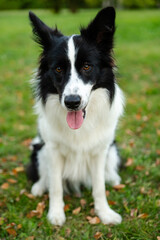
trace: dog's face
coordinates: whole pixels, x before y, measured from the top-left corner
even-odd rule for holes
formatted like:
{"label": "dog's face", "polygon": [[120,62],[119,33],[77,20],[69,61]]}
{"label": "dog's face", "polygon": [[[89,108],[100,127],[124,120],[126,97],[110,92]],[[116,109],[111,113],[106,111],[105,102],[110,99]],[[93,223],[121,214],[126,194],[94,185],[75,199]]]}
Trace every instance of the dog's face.
{"label": "dog's face", "polygon": [[39,80],[37,82],[38,94],[45,105],[47,99],[50,94],[58,94],[61,105],[67,110],[67,122],[69,126],[74,129],[78,129],[82,125],[91,93],[98,88],[106,88],[111,102],[114,96],[114,79],[113,68],[114,64],[111,56],[113,44],[113,37],[115,29],[115,11],[112,7],[103,9],[99,12],[94,20],[85,28],[81,29],[81,34],[68,37],[63,35],[56,29],[52,29],[47,26],[38,18],[34,14],[30,12],[30,19],[32,24],[36,42],[40,44],[43,50],[41,55],[38,76]]}

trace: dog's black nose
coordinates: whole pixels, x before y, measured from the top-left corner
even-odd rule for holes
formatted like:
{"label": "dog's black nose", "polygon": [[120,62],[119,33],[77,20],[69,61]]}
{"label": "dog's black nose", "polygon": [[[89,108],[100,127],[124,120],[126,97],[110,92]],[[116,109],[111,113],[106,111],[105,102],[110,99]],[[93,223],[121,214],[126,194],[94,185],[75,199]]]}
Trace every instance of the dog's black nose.
{"label": "dog's black nose", "polygon": [[69,95],[65,97],[64,102],[67,108],[69,109],[76,110],[80,105],[81,101],[81,97],[78,95]]}

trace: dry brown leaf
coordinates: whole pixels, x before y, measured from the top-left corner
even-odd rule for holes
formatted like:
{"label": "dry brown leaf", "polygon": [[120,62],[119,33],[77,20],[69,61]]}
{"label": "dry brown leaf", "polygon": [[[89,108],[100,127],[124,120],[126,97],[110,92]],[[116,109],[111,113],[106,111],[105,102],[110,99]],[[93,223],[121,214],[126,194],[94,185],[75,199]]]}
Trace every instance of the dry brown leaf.
{"label": "dry brown leaf", "polygon": [[143,214],[139,214],[138,217],[139,218],[143,219],[148,217],[148,214],[146,213],[141,213]]}
{"label": "dry brown leaf", "polygon": [[16,161],[18,157],[14,155],[13,156],[9,156],[8,159],[12,161]]}
{"label": "dry brown leaf", "polygon": [[5,182],[7,183],[3,183],[1,186],[1,189],[6,190],[9,188],[9,183]]}
{"label": "dry brown leaf", "polygon": [[64,210],[65,212],[69,210],[70,208],[70,204],[66,204],[64,207]]}
{"label": "dry brown leaf", "polygon": [[36,238],[34,236],[30,236],[25,239],[26,240],[34,240]]}
{"label": "dry brown leaf", "polygon": [[30,199],[35,199],[35,196],[30,193],[26,192],[24,192],[24,195],[28,197]]}
{"label": "dry brown leaf", "polygon": [[17,234],[17,233],[13,228],[9,228],[5,230],[7,231],[9,235],[11,235],[15,237]]}
{"label": "dry brown leaf", "polygon": [[110,193],[107,189],[106,192],[106,196],[108,197]]}
{"label": "dry brown leaf", "polygon": [[113,187],[115,190],[119,190],[124,189],[126,185],[124,184],[121,184],[117,185],[113,186]]}
{"label": "dry brown leaf", "polygon": [[83,208],[84,208],[86,204],[86,200],[85,199],[81,199],[80,202],[80,203],[82,207]]}
{"label": "dry brown leaf", "polygon": [[95,215],[95,211],[94,208],[91,208],[90,213],[91,216],[94,216]]}
{"label": "dry brown leaf", "polygon": [[157,135],[160,136],[160,129],[157,130]]}
{"label": "dry brown leaf", "polygon": [[22,228],[22,225],[20,224],[18,224],[17,227],[18,230]]}
{"label": "dry brown leaf", "polygon": [[95,217],[87,216],[86,218],[89,222],[89,223],[94,225],[95,224],[96,224],[100,223],[100,219],[96,216]]}
{"label": "dry brown leaf", "polygon": [[36,211],[38,212],[38,216],[36,217],[41,218],[45,208],[45,203],[43,202],[39,202],[37,206]]}
{"label": "dry brown leaf", "polygon": [[22,142],[22,144],[23,146],[28,147],[29,147],[32,141],[32,139],[30,138],[27,139]]}
{"label": "dry brown leaf", "polygon": [[94,236],[95,239],[100,239],[101,238],[103,234],[100,232],[96,232],[96,234]]}
{"label": "dry brown leaf", "polygon": [[80,213],[81,209],[81,207],[79,207],[75,209],[72,211],[72,214],[76,215]]}
{"label": "dry brown leaf", "polygon": [[143,187],[140,188],[140,193],[142,194],[146,194],[145,188]]}
{"label": "dry brown leaf", "polygon": [[145,167],[140,165],[138,165],[137,167],[136,165],[136,170],[139,171],[141,171],[145,169]]}
{"label": "dry brown leaf", "polygon": [[116,202],[111,200],[108,200],[108,204],[111,205],[116,205]]}
{"label": "dry brown leaf", "polygon": [[69,237],[71,233],[71,229],[69,228],[67,228],[66,231],[66,237]]}
{"label": "dry brown leaf", "polygon": [[157,149],[156,152],[159,156],[160,154],[160,149]]}
{"label": "dry brown leaf", "polygon": [[108,233],[107,236],[107,238],[111,238],[112,237],[112,233]]}
{"label": "dry brown leaf", "polygon": [[36,209],[37,210],[33,210],[31,211],[27,214],[27,218],[31,218],[35,216],[38,218],[41,218],[45,208],[45,203],[43,202],[39,202]]}
{"label": "dry brown leaf", "polygon": [[125,164],[126,167],[128,167],[132,165],[133,163],[133,158],[128,158],[126,163]]}
{"label": "dry brown leaf", "polygon": [[28,217],[29,219],[34,217],[35,216],[39,215],[37,214],[39,213],[35,210],[30,211],[27,215],[27,219]]}
{"label": "dry brown leaf", "polygon": [[139,113],[137,113],[135,117],[136,117],[136,120],[140,120],[141,118],[141,114]]}
{"label": "dry brown leaf", "polygon": [[21,167],[17,167],[14,169],[12,169],[12,173],[15,175],[16,175],[21,172],[24,172],[25,170],[23,166],[19,166]]}
{"label": "dry brown leaf", "polygon": [[12,184],[18,183],[17,182],[17,180],[11,178],[6,180],[8,181],[8,182]]}
{"label": "dry brown leaf", "polygon": [[157,158],[155,164],[157,166],[159,166],[160,164],[160,158]]}

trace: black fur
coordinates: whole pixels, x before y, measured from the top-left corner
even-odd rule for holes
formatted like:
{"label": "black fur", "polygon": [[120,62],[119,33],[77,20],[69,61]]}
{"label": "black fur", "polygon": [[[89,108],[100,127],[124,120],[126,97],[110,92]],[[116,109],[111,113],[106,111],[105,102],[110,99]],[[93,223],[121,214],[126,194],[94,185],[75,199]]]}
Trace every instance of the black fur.
{"label": "black fur", "polygon": [[33,183],[37,182],[39,178],[38,171],[38,160],[37,155],[38,153],[44,145],[44,143],[39,143],[41,144],[36,144],[32,145],[33,149],[30,157],[31,161],[27,168],[26,172],[27,174],[28,179],[32,181]]}

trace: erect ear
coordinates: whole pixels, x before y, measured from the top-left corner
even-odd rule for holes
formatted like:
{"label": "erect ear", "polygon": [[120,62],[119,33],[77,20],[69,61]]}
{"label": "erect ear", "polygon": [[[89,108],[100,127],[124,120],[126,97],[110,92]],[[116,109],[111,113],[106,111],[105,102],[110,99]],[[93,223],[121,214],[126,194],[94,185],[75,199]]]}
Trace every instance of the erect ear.
{"label": "erect ear", "polygon": [[113,7],[108,7],[103,9],[96,15],[96,16],[93,21],[89,24],[87,28],[82,28],[81,30],[81,34],[88,42],[92,42],[96,43],[99,47],[105,47],[106,50],[110,50],[113,46],[113,37],[115,30],[115,11]]}
{"label": "erect ear", "polygon": [[53,29],[49,27],[38,18],[34,13],[30,11],[29,14],[29,16],[33,30],[34,36],[35,38],[33,39],[45,49],[49,48],[53,42],[55,36],[59,37],[63,35],[56,29],[58,28],[54,29]]}

